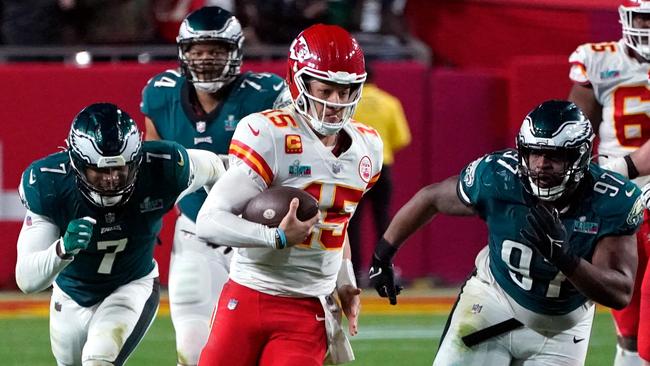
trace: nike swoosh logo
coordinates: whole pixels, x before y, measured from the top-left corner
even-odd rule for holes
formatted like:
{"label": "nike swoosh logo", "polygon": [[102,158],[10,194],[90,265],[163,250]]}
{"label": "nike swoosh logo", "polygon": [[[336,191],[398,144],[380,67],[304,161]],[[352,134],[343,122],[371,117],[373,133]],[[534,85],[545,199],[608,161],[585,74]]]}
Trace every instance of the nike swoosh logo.
{"label": "nike swoosh logo", "polygon": [[375,273],[371,273],[373,272],[372,270],[370,274],[369,272],[369,279],[371,279],[377,276],[381,275],[382,271],[382,270],[380,267],[379,270]]}
{"label": "nike swoosh logo", "polygon": [[273,85],[273,87],[274,91],[278,91],[284,86],[284,82],[281,82],[275,85]]}
{"label": "nike swoosh logo", "polygon": [[176,163],[180,166],[183,167],[185,163],[184,164],[184,159],[183,155],[179,150],[178,153],[179,151],[179,156],[180,158],[178,162]]}
{"label": "nike swoosh logo", "polygon": [[36,182],[36,178],[34,174],[33,175],[33,170],[30,171],[29,180],[29,184],[32,185]]}
{"label": "nike swoosh logo", "polygon": [[320,317],[317,315],[315,315],[317,321],[325,321],[325,317]]}
{"label": "nike swoosh logo", "polygon": [[636,189],[637,188],[633,188],[629,191],[625,191],[625,194],[627,197],[631,197],[635,191]]}
{"label": "nike swoosh logo", "polygon": [[586,338],[578,338],[574,336],[573,339],[573,343],[576,344],[584,340]]}
{"label": "nike swoosh logo", "polygon": [[260,132],[260,130],[259,129],[255,130],[249,123],[248,126],[250,130],[254,136],[258,136]]}

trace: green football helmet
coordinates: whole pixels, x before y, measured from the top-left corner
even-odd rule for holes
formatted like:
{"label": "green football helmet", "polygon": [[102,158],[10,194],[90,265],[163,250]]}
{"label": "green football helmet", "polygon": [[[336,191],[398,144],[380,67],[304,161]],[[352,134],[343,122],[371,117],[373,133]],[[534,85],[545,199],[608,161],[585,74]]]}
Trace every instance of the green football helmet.
{"label": "green football helmet", "polygon": [[[182,74],[198,89],[208,92],[216,92],[223,86],[233,80],[239,75],[242,62],[242,47],[244,39],[241,25],[234,15],[220,7],[211,6],[201,8],[189,14],[182,22],[177,39],[179,60]],[[226,48],[227,56],[224,60],[214,55],[207,57],[193,57],[190,53],[192,46],[198,43],[205,44],[219,44]]]}
{"label": "green football helmet", "polygon": [[[580,109],[573,103],[561,100],[550,100],[544,102],[530,112],[523,121],[516,143],[519,157],[518,173],[527,191],[544,201],[555,201],[566,193],[573,192],[588,171],[593,147],[594,133],[590,122]],[[559,161],[564,163],[563,171],[559,173],[538,172],[531,168],[529,160],[531,153],[543,155],[549,159]]]}
{"label": "green football helmet", "polygon": [[110,207],[126,203],[132,194],[142,158],[141,147],[141,135],[135,122],[130,116],[115,105],[108,103],[98,103],[87,106],[73,120],[67,141],[69,157],[76,176],[77,185],[84,197],[91,203],[99,207]]}

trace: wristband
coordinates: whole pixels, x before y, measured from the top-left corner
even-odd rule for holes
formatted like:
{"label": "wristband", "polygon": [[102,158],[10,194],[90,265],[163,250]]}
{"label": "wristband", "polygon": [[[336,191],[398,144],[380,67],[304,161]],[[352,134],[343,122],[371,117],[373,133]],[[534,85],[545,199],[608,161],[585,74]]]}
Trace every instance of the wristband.
{"label": "wristband", "polygon": [[397,247],[392,245],[386,240],[382,237],[375,248],[374,255],[378,260],[383,261],[389,261],[393,258],[396,253],[398,249]]}
{"label": "wristband", "polygon": [[336,287],[339,289],[346,285],[350,285],[356,288],[357,286],[356,279],[352,263],[350,259],[344,258],[342,261],[340,268],[338,272],[336,283]]}
{"label": "wristband", "polygon": [[56,253],[58,257],[65,260],[69,260],[73,258],[75,256],[71,253],[66,253],[65,250],[62,239],[60,237],[55,244],[56,246]]}
{"label": "wristband", "polygon": [[628,178],[630,179],[634,179],[638,177],[639,173],[630,155],[626,155],[625,154],[624,159],[626,163],[628,171]]}
{"label": "wristband", "polygon": [[281,228],[277,227],[275,233],[275,239],[276,249],[282,249],[286,248],[287,244],[286,236],[284,232]]}

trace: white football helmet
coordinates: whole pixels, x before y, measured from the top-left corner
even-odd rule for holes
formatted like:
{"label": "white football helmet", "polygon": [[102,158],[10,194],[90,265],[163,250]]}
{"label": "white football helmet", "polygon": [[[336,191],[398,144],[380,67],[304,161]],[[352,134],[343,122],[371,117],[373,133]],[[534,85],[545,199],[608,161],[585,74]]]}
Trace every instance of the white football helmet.
{"label": "white football helmet", "polygon": [[650,60],[650,28],[636,28],[633,23],[633,19],[636,14],[650,14],[650,1],[642,0],[625,0],[619,7],[620,22],[622,26],[622,32],[624,41],[627,46],[635,51],[645,59]]}

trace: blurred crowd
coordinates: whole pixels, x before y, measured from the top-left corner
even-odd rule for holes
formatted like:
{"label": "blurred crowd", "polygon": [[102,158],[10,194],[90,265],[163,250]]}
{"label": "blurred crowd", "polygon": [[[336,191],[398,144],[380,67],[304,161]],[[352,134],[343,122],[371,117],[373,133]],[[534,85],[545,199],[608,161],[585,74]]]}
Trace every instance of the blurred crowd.
{"label": "blurred crowd", "polygon": [[47,45],[108,44],[151,44],[174,43],[180,23],[188,13],[205,5],[216,5],[234,13],[243,25],[247,45],[262,44],[287,44],[303,29],[312,24],[319,23],[337,24],[351,31],[373,34],[392,35],[401,42],[405,42],[408,35],[403,16],[406,0],[5,0],[0,3],[1,23],[0,33],[2,44],[17,46]]}

